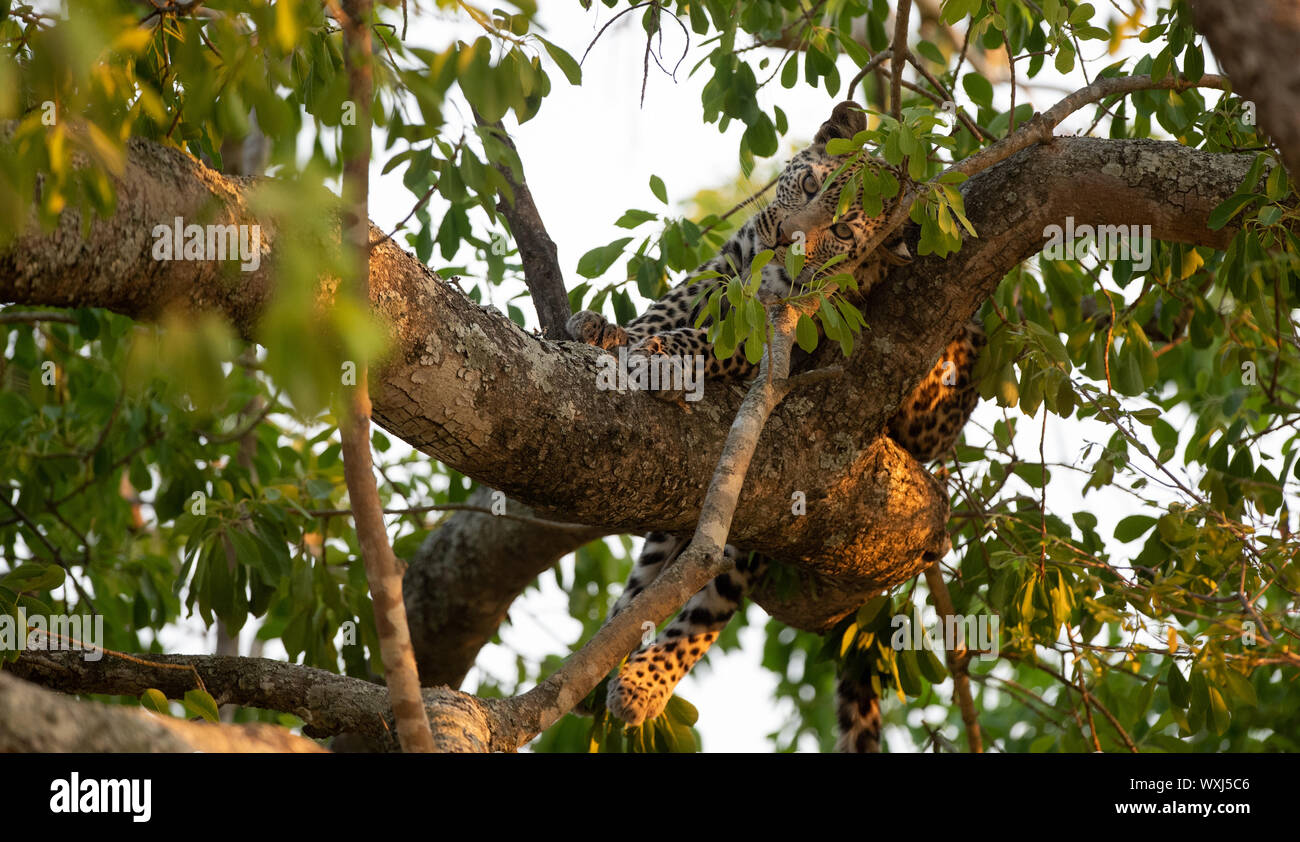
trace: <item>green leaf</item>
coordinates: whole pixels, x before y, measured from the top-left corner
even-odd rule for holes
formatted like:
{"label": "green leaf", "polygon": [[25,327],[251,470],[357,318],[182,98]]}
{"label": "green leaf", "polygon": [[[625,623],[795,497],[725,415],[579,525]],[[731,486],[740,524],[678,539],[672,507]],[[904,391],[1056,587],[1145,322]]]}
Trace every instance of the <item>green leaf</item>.
{"label": "green leaf", "polygon": [[6,587],[14,591],[24,593],[34,593],[49,590],[63,584],[66,575],[64,569],[55,564],[45,564],[31,562],[20,564],[0,581]]}
{"label": "green leaf", "polygon": [[1114,536],[1117,540],[1127,543],[1134,541],[1150,530],[1157,523],[1156,518],[1144,515],[1132,515],[1122,519],[1116,526]]}
{"label": "green leaf", "polygon": [[962,81],[963,87],[973,102],[982,107],[988,108],[992,107],[993,90],[990,82],[978,72],[966,73]]}
{"label": "green leaf", "polygon": [[658,215],[652,212],[636,209],[629,209],[615,222],[615,226],[627,229],[632,229],[646,222],[658,219]]}
{"label": "green leaf", "polygon": [[[798,82],[798,72],[799,68],[798,55],[796,51],[786,62],[782,70],[781,77],[781,81],[782,87],[789,89],[793,88]],[[695,4],[691,4],[693,9]]]}
{"label": "green leaf", "polygon": [[1204,59],[1202,48],[1195,44],[1189,44],[1184,55],[1184,76],[1191,81],[1200,81],[1204,74]]}
{"label": "green leaf", "polygon": [[671,716],[673,720],[688,726],[694,726],[699,718],[698,710],[688,701],[678,695],[673,695],[665,707],[665,713]]}
{"label": "green leaf", "polygon": [[[922,39],[916,46],[916,52],[920,55],[942,66],[947,63],[942,53],[937,46],[927,40]],[[855,58],[855,63],[860,65],[865,63],[865,61],[857,61]]]}
{"label": "green leaf", "polygon": [[1231,716],[1220,687],[1207,683],[1206,690],[1208,700],[1207,713],[1207,723],[1212,731],[1218,735],[1222,735],[1229,727]]}
{"label": "green leaf", "polygon": [[1222,228],[1245,207],[1262,197],[1257,194],[1252,193],[1248,194],[1235,194],[1216,206],[1209,216],[1207,222],[1207,227],[1211,230],[1218,230]]}
{"label": "green leaf", "polygon": [[625,237],[603,246],[592,249],[583,255],[579,260],[577,270],[581,276],[594,279],[605,273],[617,259],[621,256],[626,245],[632,241],[633,237]]}
{"label": "green leaf", "polygon": [[932,684],[941,684],[947,679],[947,672],[943,662],[936,653],[927,648],[919,657],[919,663],[922,674]]}
{"label": "green leaf", "polygon": [[160,690],[153,688],[149,688],[141,695],[140,699],[142,707],[155,713],[167,716],[171,716],[168,699]]}
{"label": "green leaf", "polygon": [[819,335],[815,323],[809,316],[800,315],[796,328],[796,342],[801,349],[810,353],[817,347]]}
{"label": "green leaf", "polygon": [[1058,72],[1062,74],[1068,74],[1073,70],[1075,62],[1075,51],[1070,46],[1062,46],[1058,50],[1054,60],[1054,65]]}
{"label": "green leaf", "polygon": [[210,694],[203,690],[195,689],[186,692],[181,704],[193,715],[200,717],[211,723],[219,723],[219,713],[217,704]]}
{"label": "green leaf", "polygon": [[650,188],[655,197],[665,204],[669,203],[665,185],[662,179],[656,175],[651,175],[649,181]]}
{"label": "green leaf", "polygon": [[1180,709],[1186,710],[1190,701],[1190,687],[1178,667],[1177,663],[1171,662],[1167,672],[1167,681],[1171,703]]}
{"label": "green leaf", "polygon": [[561,70],[570,84],[575,86],[581,84],[581,67],[568,53],[548,40],[537,36],[552,59]]}

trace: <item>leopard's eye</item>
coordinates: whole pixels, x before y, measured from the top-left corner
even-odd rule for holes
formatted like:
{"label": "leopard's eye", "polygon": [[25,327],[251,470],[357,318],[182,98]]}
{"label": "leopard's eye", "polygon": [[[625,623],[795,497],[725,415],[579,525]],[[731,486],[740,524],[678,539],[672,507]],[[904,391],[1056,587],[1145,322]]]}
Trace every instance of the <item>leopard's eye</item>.
{"label": "leopard's eye", "polygon": [[846,223],[838,223],[831,227],[832,234],[839,239],[847,241],[853,239],[853,232],[851,227]]}
{"label": "leopard's eye", "polygon": [[820,189],[820,184],[813,174],[809,173],[803,177],[802,188],[805,193],[811,196],[815,195]]}

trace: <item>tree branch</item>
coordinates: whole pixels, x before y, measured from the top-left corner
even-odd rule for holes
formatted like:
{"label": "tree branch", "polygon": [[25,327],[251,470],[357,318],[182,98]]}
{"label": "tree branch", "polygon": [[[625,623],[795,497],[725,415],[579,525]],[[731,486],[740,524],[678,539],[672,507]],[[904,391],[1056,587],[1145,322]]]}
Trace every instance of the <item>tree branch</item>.
{"label": "tree branch", "polygon": [[[981,730],[971,693],[968,667],[970,658],[969,654],[964,648],[959,651],[945,650],[945,656],[948,668],[954,682],[953,697],[957,700],[966,731],[968,750],[972,753],[983,753],[983,743]],[[925,578],[941,623],[956,615],[951,597],[938,562],[938,560],[925,569]]]}
{"label": "tree branch", "polygon": [[[464,509],[441,523],[410,560],[403,582],[404,598],[422,684],[459,686],[481,650],[501,625],[511,604],[530,582],[565,556],[588,542],[609,533],[609,529],[552,524],[527,517],[527,508],[511,500],[506,515],[494,516]],[[491,490],[480,486],[469,503],[489,506]]]}
{"label": "tree branch", "polygon": [[545,338],[552,340],[569,340],[565,325],[571,311],[556,247],[547,230],[526,181],[514,142],[499,120],[489,125],[476,110],[473,115],[479,126],[488,130],[513,153],[519,164],[518,174],[506,161],[494,160],[494,165],[507,181],[513,194],[512,201],[502,194],[497,207],[509,224],[519,250],[525,280]]}
{"label": "tree branch", "polygon": [[[1209,211],[1235,191],[1252,159],[1248,154],[1218,155],[1153,141],[1058,138],[1050,144],[1025,149],[963,184],[968,216],[980,234],[947,260],[925,257],[893,270],[864,306],[868,327],[839,381],[812,385],[778,407],[760,439],[732,527],[732,542],[829,575],[848,600],[921,572],[925,556],[943,541],[946,500],[923,469],[879,434],[907,391],[930,368],[941,349],[1010,268],[1042,248],[1045,227],[1073,216],[1078,224],[1151,224],[1154,238],[1223,248],[1235,231],[1206,229]],[[476,305],[390,241],[376,246],[371,257],[371,303],[390,330],[392,355],[373,375],[374,416],[390,433],[535,510],[539,516],[617,531],[686,531],[694,526],[709,476],[739,402],[733,388],[713,383],[689,414],[642,394],[596,389],[599,349],[532,338],[499,314]],[[69,210],[53,233],[28,232],[0,254],[0,299],[45,306],[102,306],[140,318],[154,318],[167,306],[221,311],[244,335],[251,335],[271,289],[269,259],[237,287],[226,283],[214,264],[157,263],[149,259],[148,235],[157,220],[194,216],[215,203],[217,221],[241,221],[246,182],[223,178],[180,153],[133,138],[115,218],[94,220],[83,238],[78,213]],[[822,629],[832,610],[808,600],[783,606],[761,596],[770,613],[801,628]],[[815,503],[802,518],[787,515],[794,490]],[[628,477],[615,496],[591,494],[613,477]],[[274,219],[262,226],[274,256]],[[551,433],[558,422],[567,430],[563,441]]]}
{"label": "tree branch", "polygon": [[1292,0],[1253,0],[1249,3],[1228,3],[1209,0],[1190,0],[1197,28],[1205,34],[1215,55],[1222,63],[1236,90],[1257,105],[1259,124],[1279,146],[1285,166],[1293,178],[1300,176],[1300,63],[1294,60],[1296,45],[1300,43],[1300,6]]}
{"label": "tree branch", "polygon": [[[424,706],[401,593],[401,573],[387,535],[370,453],[370,400],[368,384],[368,360],[357,360],[358,380],[347,398],[349,407],[341,426],[341,443],[345,478],[361,554],[372,599],[384,671],[402,750],[409,752],[433,752],[434,741]],[[344,0],[344,59],[347,67],[349,95],[359,111],[357,123],[344,133],[345,156],[342,190],[347,213],[344,236],[351,247],[353,275],[349,287],[364,305],[369,301],[370,253],[368,214],[372,83],[370,20],[373,0]]]}
{"label": "tree branch", "polygon": [[140,696],[149,688],[157,689],[169,698],[180,699],[197,685],[195,672],[188,669],[150,668],[146,663],[192,667],[219,706],[230,704],[290,713],[304,720],[304,733],[313,737],[324,737],[352,731],[397,747],[391,727],[391,713],[383,685],[310,667],[259,658],[212,655],[131,655],[129,660],[105,651],[99,661],[86,660],[84,652],[25,650],[5,671],[41,686],[66,693]]}
{"label": "tree branch", "polygon": [[281,727],[270,724],[222,725],[199,723],[150,713],[139,709],[71,699],[21,680],[5,670],[0,673],[0,752],[319,752],[325,750],[311,740],[296,736]]}
{"label": "tree branch", "polygon": [[895,26],[893,40],[891,47],[892,57],[891,97],[890,101],[891,113],[895,120],[901,120],[901,91],[902,73],[909,55],[907,40],[911,0],[899,0],[895,13]]}

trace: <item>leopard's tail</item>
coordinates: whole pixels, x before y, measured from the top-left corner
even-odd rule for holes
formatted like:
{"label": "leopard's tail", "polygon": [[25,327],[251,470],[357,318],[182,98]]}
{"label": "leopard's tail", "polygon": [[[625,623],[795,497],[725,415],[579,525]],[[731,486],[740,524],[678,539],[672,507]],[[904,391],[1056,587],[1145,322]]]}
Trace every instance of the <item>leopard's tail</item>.
{"label": "leopard's tail", "polygon": [[836,692],[837,714],[839,732],[835,751],[845,753],[875,753],[880,751],[881,730],[882,726],[879,700],[873,688],[869,670],[852,676],[849,670],[842,666]]}

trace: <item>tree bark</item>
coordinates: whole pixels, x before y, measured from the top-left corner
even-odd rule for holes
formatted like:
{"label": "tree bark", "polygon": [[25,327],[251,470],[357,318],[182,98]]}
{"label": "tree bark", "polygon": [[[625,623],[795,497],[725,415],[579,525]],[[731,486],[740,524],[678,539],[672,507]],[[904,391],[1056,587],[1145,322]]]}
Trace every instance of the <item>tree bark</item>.
{"label": "tree bark", "polygon": [[1190,0],[1196,28],[1205,34],[1214,53],[1231,79],[1237,93],[1256,105],[1258,123],[1278,145],[1286,168],[1293,178],[1300,176],[1300,65],[1295,56],[1300,40],[1300,4],[1292,0],[1252,0],[1246,3],[1230,3],[1223,0]]}
{"label": "tree bark", "polygon": [[283,728],[272,724],[224,725],[200,723],[150,713],[142,709],[80,701],[39,687],[9,674],[0,671],[0,752],[185,752],[320,752],[325,750],[312,740],[296,736]]}
{"label": "tree bark", "polygon": [[[540,574],[585,543],[610,533],[596,526],[579,532],[472,512],[457,512],[442,523],[427,539],[410,561],[403,582],[403,594],[422,685],[459,687],[481,649],[498,629],[515,598]],[[468,502],[485,507],[491,506],[491,490],[480,486]],[[530,510],[511,502],[508,511],[527,515]]]}

